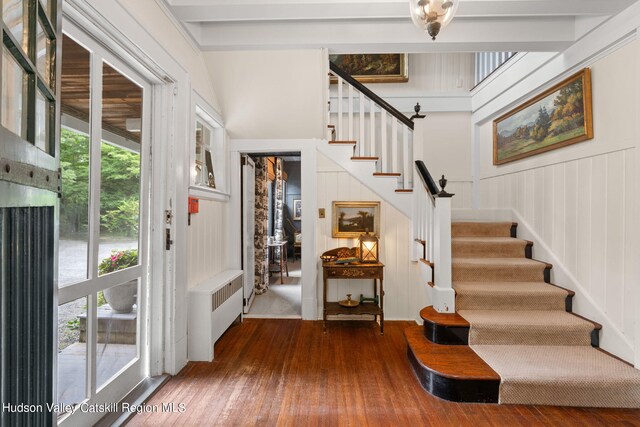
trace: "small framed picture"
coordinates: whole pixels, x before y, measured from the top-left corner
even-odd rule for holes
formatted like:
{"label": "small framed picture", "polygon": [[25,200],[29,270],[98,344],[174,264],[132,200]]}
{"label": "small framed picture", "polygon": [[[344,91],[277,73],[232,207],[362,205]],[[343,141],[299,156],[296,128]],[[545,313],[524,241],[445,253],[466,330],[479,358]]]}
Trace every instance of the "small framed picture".
{"label": "small framed picture", "polygon": [[374,234],[379,235],[380,221],[380,202],[350,202],[334,201],[332,207],[333,214],[332,223],[332,237],[343,238],[356,238],[367,232]]}
{"label": "small framed picture", "polygon": [[293,201],[293,219],[296,220],[301,220],[302,213],[301,206],[301,199],[297,199]]}

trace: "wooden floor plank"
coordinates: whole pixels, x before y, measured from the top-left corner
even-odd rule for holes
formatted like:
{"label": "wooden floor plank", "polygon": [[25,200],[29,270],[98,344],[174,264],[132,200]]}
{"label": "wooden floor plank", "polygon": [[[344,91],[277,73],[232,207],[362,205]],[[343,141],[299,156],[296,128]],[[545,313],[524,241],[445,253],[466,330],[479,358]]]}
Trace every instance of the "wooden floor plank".
{"label": "wooden floor plank", "polygon": [[385,335],[381,336],[377,326],[373,322],[334,321],[327,334],[322,334],[322,322],[305,321],[293,319],[246,319],[242,324],[233,327],[216,343],[214,363],[191,362],[153,397],[149,404],[186,403],[185,413],[143,413],[135,416],[128,425],[137,426],[193,425],[318,426],[382,426],[387,425],[460,426],[511,425],[519,426],[558,425],[617,425],[640,426],[640,410],[539,407],[529,406],[451,403],[431,396],[422,389],[409,364],[403,331],[414,322],[385,321]]}

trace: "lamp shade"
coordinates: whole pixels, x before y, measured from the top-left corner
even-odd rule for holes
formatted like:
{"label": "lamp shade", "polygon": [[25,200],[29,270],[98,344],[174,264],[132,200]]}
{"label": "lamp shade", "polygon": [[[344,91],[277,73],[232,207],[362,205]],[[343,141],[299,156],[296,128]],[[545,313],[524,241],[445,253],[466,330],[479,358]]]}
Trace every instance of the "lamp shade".
{"label": "lamp shade", "polygon": [[459,0],[452,1],[450,0],[409,0],[411,17],[415,25],[430,35],[434,41],[442,28],[443,28],[453,19],[458,7]]}
{"label": "lamp shade", "polygon": [[378,237],[367,232],[365,234],[361,235],[359,239],[360,259],[361,263],[377,263],[379,259],[379,242]]}

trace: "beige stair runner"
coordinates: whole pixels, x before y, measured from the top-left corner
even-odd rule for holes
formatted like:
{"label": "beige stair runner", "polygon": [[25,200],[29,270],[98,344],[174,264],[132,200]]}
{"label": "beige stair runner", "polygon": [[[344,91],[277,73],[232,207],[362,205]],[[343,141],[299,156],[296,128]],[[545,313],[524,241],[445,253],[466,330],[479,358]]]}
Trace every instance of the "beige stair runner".
{"label": "beige stair runner", "polygon": [[640,371],[614,358],[591,346],[591,335],[595,327],[593,323],[565,311],[568,291],[544,282],[545,263],[525,258],[526,241],[511,237],[512,222],[497,223],[462,222],[452,224],[453,286],[456,292],[457,312],[470,323],[469,345],[501,378],[499,403],[600,407],[627,407],[640,408]]}

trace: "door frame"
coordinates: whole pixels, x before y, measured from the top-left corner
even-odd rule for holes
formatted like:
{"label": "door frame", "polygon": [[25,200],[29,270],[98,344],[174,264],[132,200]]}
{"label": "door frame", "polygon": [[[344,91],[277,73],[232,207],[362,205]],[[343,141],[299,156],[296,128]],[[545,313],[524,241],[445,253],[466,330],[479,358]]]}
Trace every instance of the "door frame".
{"label": "door frame", "polygon": [[232,256],[232,268],[241,269],[242,250],[243,242],[237,237],[241,235],[241,225],[242,219],[240,182],[241,173],[240,160],[241,154],[296,152],[301,152],[301,170],[302,216],[308,220],[303,220],[301,230],[303,236],[302,243],[302,253],[307,255],[302,258],[302,275],[301,279],[302,297],[301,311],[303,320],[318,320],[318,262],[316,256],[316,224],[315,220],[317,200],[316,196],[317,180],[317,144],[322,140],[314,139],[267,140],[238,140],[230,140],[229,146],[231,187],[230,210],[230,223],[228,239]]}
{"label": "door frame", "polygon": [[[247,297],[246,295],[248,283],[243,283],[243,313],[247,314],[255,297],[255,250],[254,252],[253,261],[254,265],[250,270],[254,272],[253,277],[247,276],[248,246],[245,241],[247,229],[248,216],[246,210],[246,205],[247,199],[245,191],[248,185],[253,185],[254,189],[253,201],[254,205],[253,216],[255,225],[255,162],[247,155],[241,155],[242,162],[241,167],[241,181],[242,195],[241,200],[242,206],[241,210],[242,218],[242,262],[243,276],[246,281],[251,280],[251,294]],[[244,171],[248,167],[253,168],[253,182],[249,183],[245,182],[246,177]]]}

